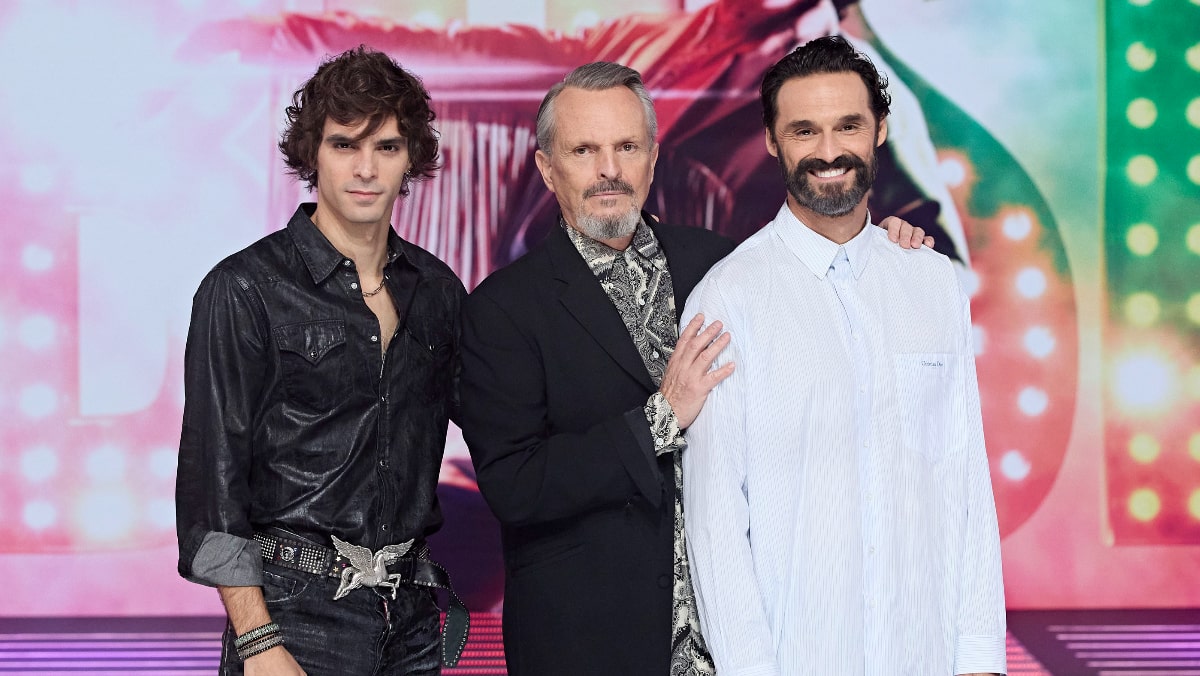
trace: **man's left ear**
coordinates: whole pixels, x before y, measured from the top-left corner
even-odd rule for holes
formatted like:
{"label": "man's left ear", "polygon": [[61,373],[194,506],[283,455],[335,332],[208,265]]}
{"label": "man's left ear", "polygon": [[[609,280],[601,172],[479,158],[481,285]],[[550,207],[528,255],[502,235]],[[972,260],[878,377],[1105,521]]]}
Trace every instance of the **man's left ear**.
{"label": "man's left ear", "polygon": [[876,147],[880,147],[886,139],[887,135],[887,118],[885,117],[880,120],[877,134]]}

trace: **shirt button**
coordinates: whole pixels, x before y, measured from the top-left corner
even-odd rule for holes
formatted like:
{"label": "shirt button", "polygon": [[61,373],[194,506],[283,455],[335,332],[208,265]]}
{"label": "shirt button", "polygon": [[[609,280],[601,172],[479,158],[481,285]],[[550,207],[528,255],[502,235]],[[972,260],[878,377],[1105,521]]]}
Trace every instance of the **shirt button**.
{"label": "shirt button", "polygon": [[868,548],[868,553],[873,555],[876,551],[876,549],[873,545]]}
{"label": "shirt button", "polygon": [[658,577],[658,586],[663,589],[668,589],[671,585],[671,580],[669,575],[663,574]]}
{"label": "shirt button", "polygon": [[370,341],[373,342],[378,342],[379,339],[377,335],[371,335],[370,337]]}
{"label": "shirt button", "polygon": [[347,267],[351,267],[352,265],[352,261],[346,258],[343,262],[343,266]]}
{"label": "shirt button", "polygon": [[863,442],[863,448],[869,448],[869,442]]}
{"label": "shirt button", "polygon": [[389,529],[387,524],[383,524],[380,528],[382,531],[386,531]]}
{"label": "shirt button", "polygon": [[651,354],[652,358],[656,359],[660,357],[660,353],[656,350],[653,350]]}
{"label": "shirt button", "polygon": [[353,282],[350,284],[350,288],[356,290],[359,288],[357,282]]}
{"label": "shirt button", "polygon": [[386,459],[383,459],[379,460],[379,465],[382,467],[386,468],[388,466],[388,462]]}

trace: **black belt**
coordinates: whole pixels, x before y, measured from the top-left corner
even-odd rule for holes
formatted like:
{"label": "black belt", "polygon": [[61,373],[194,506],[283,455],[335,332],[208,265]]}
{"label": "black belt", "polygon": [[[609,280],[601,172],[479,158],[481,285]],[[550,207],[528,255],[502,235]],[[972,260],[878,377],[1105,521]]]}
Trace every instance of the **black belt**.
{"label": "black belt", "polygon": [[[443,589],[448,592],[450,603],[443,629],[443,661],[446,666],[454,667],[459,660],[468,636],[470,620],[468,611],[453,589],[449,574],[438,564],[428,559],[429,547],[422,541],[407,554],[388,566],[388,572],[401,576],[399,581],[420,586]],[[352,567],[351,562],[335,550],[304,540],[269,533],[255,532],[253,538],[260,546],[262,558],[273,565],[317,575],[341,578],[343,571]]]}

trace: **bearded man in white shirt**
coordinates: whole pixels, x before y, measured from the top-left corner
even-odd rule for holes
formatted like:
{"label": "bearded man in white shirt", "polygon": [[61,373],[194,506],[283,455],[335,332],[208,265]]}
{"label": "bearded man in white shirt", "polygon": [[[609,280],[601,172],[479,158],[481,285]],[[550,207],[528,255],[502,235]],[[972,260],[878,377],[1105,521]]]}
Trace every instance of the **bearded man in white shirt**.
{"label": "bearded man in white shirt", "polygon": [[982,427],[968,300],[947,257],[927,249],[902,250],[870,223],[865,199],[875,175],[875,149],[887,138],[888,86],[869,59],[837,36],[818,39],[795,50],[768,70],[761,85],[767,150],[780,161],[789,196],[774,220],[714,267],[692,293],[682,316],[720,319],[733,338],[713,368],[735,361],[734,374],[715,388],[688,433],[688,449],[683,455],[685,516],[693,578],[704,633],[721,676],[884,675],[944,676],[1006,672],[1004,600],[998,530]]}

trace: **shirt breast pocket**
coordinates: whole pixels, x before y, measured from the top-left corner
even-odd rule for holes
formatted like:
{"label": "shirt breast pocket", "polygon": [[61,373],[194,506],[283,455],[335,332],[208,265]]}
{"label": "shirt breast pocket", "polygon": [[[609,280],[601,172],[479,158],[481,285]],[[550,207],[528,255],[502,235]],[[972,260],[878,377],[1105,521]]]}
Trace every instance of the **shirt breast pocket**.
{"label": "shirt breast pocket", "polygon": [[903,447],[922,456],[931,463],[938,463],[963,446],[962,432],[965,417],[964,360],[961,356],[950,353],[913,353],[896,355],[894,359],[897,389],[900,435]]}
{"label": "shirt breast pocket", "polygon": [[346,357],[346,333],[344,320],[323,320],[276,327],[273,331],[280,357],[282,386],[289,400],[320,411],[328,411],[344,401],[349,395],[350,372]]}
{"label": "shirt breast pocket", "polygon": [[419,315],[412,315],[403,330],[408,361],[407,366],[413,371],[407,381],[410,392],[420,403],[429,404],[444,399],[452,386],[454,349],[452,327],[444,318]]}

